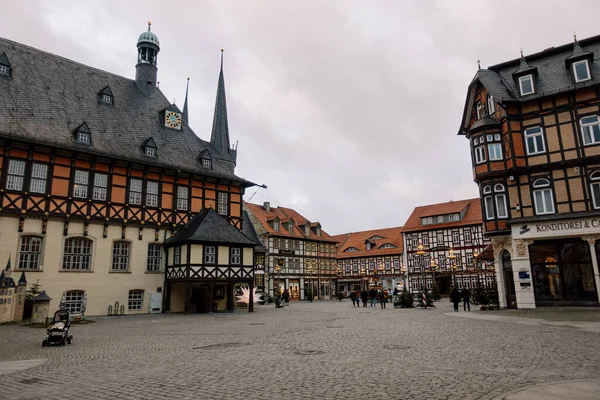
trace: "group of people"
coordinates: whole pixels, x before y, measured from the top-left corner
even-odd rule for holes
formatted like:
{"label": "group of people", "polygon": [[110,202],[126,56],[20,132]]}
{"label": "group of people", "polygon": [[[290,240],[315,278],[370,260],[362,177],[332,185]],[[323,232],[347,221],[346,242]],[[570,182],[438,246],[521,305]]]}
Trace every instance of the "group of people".
{"label": "group of people", "polygon": [[365,289],[361,292],[358,288],[355,292],[351,292],[350,297],[354,306],[359,307],[362,300],[363,307],[367,307],[367,303],[370,302],[371,307],[375,306],[378,301],[382,309],[385,309],[389,298],[389,294],[387,290],[383,289],[377,290],[373,288],[369,292]]}
{"label": "group of people", "polygon": [[289,305],[289,294],[288,289],[285,289],[280,295],[279,291],[275,291],[275,304],[276,308],[284,308],[283,304],[285,301],[286,305]]}
{"label": "group of people", "polygon": [[453,303],[455,312],[458,312],[459,303],[462,297],[463,303],[464,311],[470,311],[470,302],[471,294],[470,290],[466,288],[459,290],[455,286],[452,290],[450,294],[450,299]]}

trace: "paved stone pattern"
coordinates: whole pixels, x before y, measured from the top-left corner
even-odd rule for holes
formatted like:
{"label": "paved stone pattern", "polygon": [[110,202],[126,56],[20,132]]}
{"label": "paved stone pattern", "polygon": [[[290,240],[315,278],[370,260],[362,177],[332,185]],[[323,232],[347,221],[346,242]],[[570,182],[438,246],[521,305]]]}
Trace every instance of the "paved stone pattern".
{"label": "paved stone pattern", "polygon": [[266,399],[326,399],[359,398],[467,400],[500,398],[516,389],[560,381],[597,381],[600,374],[600,334],[555,326],[531,326],[507,322],[453,317],[448,301],[439,302],[436,309],[394,309],[389,303],[386,311],[378,307],[355,308],[346,300],[292,303],[288,308],[276,309],[273,305],[257,306],[254,314],[239,309],[235,313],[202,315],[154,315],[123,317],[100,317],[92,324],[72,326],[74,345],[41,348],[45,330],[15,325],[0,326],[0,361],[48,359],[44,364],[0,376],[0,399],[153,399],[157,398]]}

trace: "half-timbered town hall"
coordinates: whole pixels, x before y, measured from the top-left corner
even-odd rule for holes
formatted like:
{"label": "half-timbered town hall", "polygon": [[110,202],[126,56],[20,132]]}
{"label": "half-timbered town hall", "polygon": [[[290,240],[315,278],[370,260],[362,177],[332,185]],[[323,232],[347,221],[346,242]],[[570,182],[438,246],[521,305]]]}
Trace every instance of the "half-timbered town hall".
{"label": "half-timbered town hall", "polygon": [[138,38],[134,80],[126,78],[5,39],[0,38],[0,264],[12,257],[15,273],[26,272],[29,283],[38,281],[52,300],[50,314],[61,306],[72,312],[101,316],[113,305],[113,312],[138,313],[166,310],[195,312],[233,309],[233,285],[242,282],[253,286],[254,242],[242,234],[242,197],[246,188],[255,184],[235,176],[236,150],[230,145],[222,61],[210,140],[203,140],[188,126],[187,95],[183,111],[167,100],[157,86],[160,42],[149,26]]}
{"label": "half-timbered town hall", "polygon": [[571,305],[598,305],[600,296],[599,252],[600,248],[600,63],[600,35],[591,38],[556,47],[479,70],[468,88],[467,98],[459,133],[468,139],[471,147],[474,178],[479,186],[486,236],[491,237],[502,306],[524,308]]}

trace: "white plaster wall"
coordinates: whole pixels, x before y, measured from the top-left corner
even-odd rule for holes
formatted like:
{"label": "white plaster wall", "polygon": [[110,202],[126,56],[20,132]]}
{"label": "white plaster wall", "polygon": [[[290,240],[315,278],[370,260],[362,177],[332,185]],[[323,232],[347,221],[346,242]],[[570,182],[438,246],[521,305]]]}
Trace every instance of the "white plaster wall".
{"label": "white plaster wall", "polygon": [[[130,243],[129,272],[111,272],[112,252],[112,242],[121,239],[121,226],[109,226],[107,238],[103,238],[103,225],[89,224],[87,239],[93,240],[92,261],[91,271],[61,271],[64,240],[70,237],[83,235],[84,222],[70,222],[69,227],[69,236],[63,236],[64,221],[48,221],[46,235],[41,235],[42,220],[25,219],[23,233],[18,233],[18,218],[0,217],[0,263],[4,267],[10,253],[13,268],[18,267],[18,253],[21,235],[34,234],[43,237],[41,269],[37,271],[25,270],[28,286],[37,281],[52,299],[49,310],[51,316],[58,308],[63,292],[69,290],[84,290],[87,294],[87,316],[106,315],[108,307],[117,301],[125,307],[125,314],[148,313],[150,293],[157,292],[157,288],[163,288],[164,280],[164,272],[146,272],[148,243],[155,243],[155,229],[143,229],[143,240],[138,240],[138,227],[131,227],[126,229],[126,238]],[[144,299],[141,311],[129,311],[127,306],[129,291],[135,289],[144,290]],[[159,243],[164,239],[164,232],[160,233]],[[21,276],[17,269],[13,274]]]}
{"label": "white plaster wall", "polygon": [[191,247],[191,258],[190,260],[191,264],[202,264],[203,262],[203,246],[199,244],[192,244]]}
{"label": "white plaster wall", "polygon": [[253,266],[254,262],[254,252],[252,248],[243,248],[243,265],[246,266]]}
{"label": "white plaster wall", "polygon": [[229,246],[218,246],[218,265],[229,265],[230,260],[229,257]]}
{"label": "white plaster wall", "polygon": [[[533,285],[525,288],[522,288],[519,283],[519,271],[526,271],[530,273],[530,277],[532,275],[531,270],[529,258],[519,258],[512,258],[513,276],[515,284],[515,288],[517,304],[517,309],[530,309],[536,307],[535,302],[535,297],[534,292]],[[531,282],[531,279],[527,281]]]}

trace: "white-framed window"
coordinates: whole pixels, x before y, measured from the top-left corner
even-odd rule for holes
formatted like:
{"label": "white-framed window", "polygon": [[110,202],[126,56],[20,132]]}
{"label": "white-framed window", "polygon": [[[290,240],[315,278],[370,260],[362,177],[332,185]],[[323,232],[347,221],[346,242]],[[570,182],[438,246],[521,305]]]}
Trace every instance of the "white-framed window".
{"label": "white-framed window", "polygon": [[543,131],[541,127],[532,127],[525,130],[524,134],[526,143],[527,153],[529,155],[544,153],[545,149]]}
{"label": "white-framed window", "polygon": [[580,82],[590,80],[591,76],[588,62],[587,60],[583,60],[581,61],[573,62],[572,66],[574,74],[575,80],[576,82]]}
{"label": "white-framed window", "polygon": [[471,237],[471,231],[469,229],[465,229],[463,232],[464,239],[466,242],[470,242],[472,240]]}
{"label": "white-framed window", "polygon": [[137,311],[142,310],[143,305],[144,291],[145,290],[131,290],[129,291],[128,302],[128,310],[131,311]]}
{"label": "white-framed window", "polygon": [[466,253],[466,262],[468,266],[472,265],[473,263],[473,254],[471,253]]}
{"label": "white-framed window", "polygon": [[275,220],[273,222],[273,228],[275,231],[279,231],[279,221]]}
{"label": "white-framed window", "polygon": [[82,237],[73,237],[65,240],[64,246],[62,268],[64,270],[91,270],[92,240]]}
{"label": "white-framed window", "polygon": [[293,224],[294,223],[290,222],[288,224],[288,232],[290,233],[294,233]]}
{"label": "white-framed window", "polygon": [[183,211],[187,211],[188,209],[188,187],[184,186],[178,186],[177,189],[177,205],[176,203],[177,210]]}
{"label": "white-framed window", "polygon": [[387,243],[383,245],[379,248],[381,249],[396,248],[396,246],[392,244],[388,243]]}
{"label": "white-framed window", "polygon": [[157,243],[148,243],[147,271],[154,272],[161,271],[162,267],[162,259],[163,249],[161,244]]}
{"label": "white-framed window", "polygon": [[70,313],[77,314],[81,313],[83,307],[83,303],[85,292],[78,290],[71,290],[65,292],[65,299],[64,308]]}
{"label": "white-framed window", "polygon": [[552,190],[550,186],[550,180],[541,178],[533,182],[533,193],[536,215],[551,214],[555,212],[554,207]]}
{"label": "white-framed window", "polygon": [[156,148],[147,146],[145,148],[145,154],[147,157],[151,157],[155,158],[156,156]]}
{"label": "white-framed window", "polygon": [[108,175],[103,173],[95,173],[94,176],[93,199],[99,201],[107,201],[107,195]]}
{"label": "white-framed window", "polygon": [[455,213],[454,214],[450,214],[449,217],[449,221],[452,222],[459,221],[460,217],[459,219],[459,214]]}
{"label": "white-framed window", "polygon": [[241,263],[241,248],[232,247],[231,249],[230,260],[230,264],[235,265],[240,265]]}
{"label": "white-framed window", "polygon": [[80,198],[87,198],[88,189],[89,173],[88,171],[79,170],[75,170],[74,182],[73,191],[73,197]]}
{"label": "white-framed window", "polygon": [[18,257],[18,269],[38,270],[40,266],[42,243],[42,238],[35,236],[22,236],[20,246]]}
{"label": "white-framed window", "polygon": [[23,185],[25,172],[25,161],[19,160],[9,160],[6,188],[6,190],[13,190],[20,191],[23,189]]}
{"label": "white-framed window", "polygon": [[453,243],[460,243],[460,235],[458,231],[453,231],[455,232],[452,232]]}
{"label": "white-framed window", "polygon": [[492,193],[492,189],[490,186],[486,186],[483,188],[484,200],[484,204],[486,220],[490,220],[494,219],[494,210]]}
{"label": "white-framed window", "polygon": [[158,205],[158,186],[159,188],[158,182],[150,181],[147,182],[146,191],[146,206],[151,207],[157,207]]}
{"label": "white-framed window", "polygon": [[491,93],[488,93],[487,98],[488,115],[493,115],[495,111],[495,104],[493,96]]}
{"label": "white-framed window", "polygon": [[596,171],[591,174],[590,177],[591,184],[590,184],[592,196],[593,206],[593,208],[598,209],[600,209],[600,171]]}
{"label": "white-framed window", "polygon": [[214,246],[204,246],[204,260],[205,264],[215,264],[216,260],[216,247]]}
{"label": "white-framed window", "polygon": [[475,163],[478,164],[484,163],[486,161],[485,146],[481,145],[483,146],[478,146],[474,148],[475,159]]}
{"label": "white-framed window", "polygon": [[519,77],[519,84],[521,96],[525,96],[526,95],[535,93],[535,91],[533,79],[533,75],[529,74],[524,76]]}
{"label": "white-framed window", "polygon": [[136,179],[132,178],[130,179],[129,198],[129,203],[135,205],[141,205],[142,201],[142,180],[140,179]]}
{"label": "white-framed window", "polygon": [[582,132],[583,140],[584,145],[588,145],[600,143],[600,118],[595,115],[593,116],[588,116],[580,118],[580,124]]}
{"label": "white-framed window", "polygon": [[228,215],[228,193],[224,192],[218,192],[218,211],[217,209],[218,214],[223,215]]}
{"label": "white-framed window", "polygon": [[128,271],[129,251],[130,243],[126,241],[114,241],[112,248],[112,263],[111,265],[112,271]]}
{"label": "white-framed window", "polygon": [[425,232],[421,234],[421,241],[423,245],[429,245],[429,233],[427,232]]}
{"label": "white-framed window", "polygon": [[503,159],[502,150],[502,145],[503,144],[495,142],[497,143],[488,143],[488,152],[490,161],[501,160]]}
{"label": "white-framed window", "polygon": [[0,65],[0,75],[3,75],[7,76],[9,71],[8,67],[4,65]]}
{"label": "white-framed window", "polygon": [[482,119],[485,114],[485,108],[482,102],[477,102],[476,107],[476,111],[477,119]]}
{"label": "white-framed window", "polygon": [[372,243],[368,242],[366,244],[366,250],[371,250],[371,244]]}
{"label": "white-framed window", "polygon": [[494,187],[494,194],[496,210],[498,218],[508,218],[508,212],[506,199],[505,190],[504,186],[500,184],[496,184]]}
{"label": "white-framed window", "polygon": [[444,217],[445,216],[441,215],[437,217],[437,222],[439,223],[443,223],[444,221]]}
{"label": "white-framed window", "polygon": [[48,166],[44,164],[33,163],[32,166],[30,188],[30,192],[37,193],[45,193],[46,189],[46,185]]}
{"label": "white-framed window", "polygon": [[443,232],[438,232],[437,235],[437,241],[438,245],[444,242],[444,237]]}
{"label": "white-framed window", "polygon": [[176,246],[178,247],[174,247],[174,259],[173,263],[174,265],[178,265],[181,264],[181,246]]}
{"label": "white-framed window", "polygon": [[111,96],[107,94],[103,94],[102,97],[102,102],[106,104],[112,104],[112,96]]}
{"label": "white-framed window", "polygon": [[75,140],[79,143],[86,144],[90,144],[90,133],[81,131],[77,133],[77,140]]}
{"label": "white-framed window", "polygon": [[203,158],[202,161],[202,166],[205,168],[211,168],[211,160],[207,158]]}

